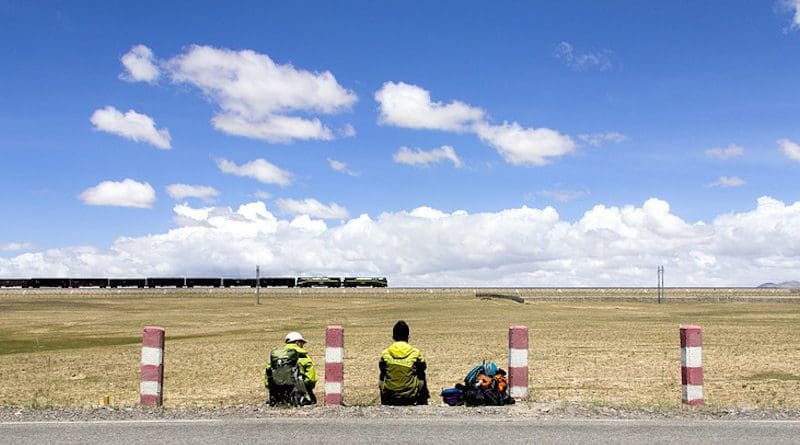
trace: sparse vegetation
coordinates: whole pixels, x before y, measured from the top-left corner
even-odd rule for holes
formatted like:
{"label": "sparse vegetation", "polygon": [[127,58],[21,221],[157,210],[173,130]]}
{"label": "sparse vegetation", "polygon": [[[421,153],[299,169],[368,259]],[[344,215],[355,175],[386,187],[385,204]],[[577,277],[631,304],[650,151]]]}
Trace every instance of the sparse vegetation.
{"label": "sparse vegetation", "polygon": [[266,399],[262,383],[263,362],[269,349],[281,343],[285,331],[299,329],[310,341],[307,348],[324,375],[324,330],[331,323],[345,326],[345,404],[366,405],[377,403],[377,356],[390,341],[391,326],[398,318],[409,321],[412,341],[427,356],[432,393],[455,384],[474,363],[487,357],[507,366],[507,327],[526,324],[530,330],[530,395],[534,400],[569,401],[643,407],[673,408],[680,406],[680,356],[677,325],[684,323],[700,324],[704,329],[705,389],[710,406],[800,407],[800,314],[797,304],[681,301],[658,305],[651,302],[537,302],[521,304],[509,300],[481,299],[463,292],[349,291],[321,289],[299,293],[261,291],[261,305],[256,306],[252,292],[202,293],[91,292],[30,294],[11,292],[0,294],[0,371],[6,378],[0,389],[1,405],[56,406],[99,406],[104,395],[110,395],[112,405],[133,405],[138,403],[140,335],[146,324],[166,327],[165,403],[168,407],[255,404]]}

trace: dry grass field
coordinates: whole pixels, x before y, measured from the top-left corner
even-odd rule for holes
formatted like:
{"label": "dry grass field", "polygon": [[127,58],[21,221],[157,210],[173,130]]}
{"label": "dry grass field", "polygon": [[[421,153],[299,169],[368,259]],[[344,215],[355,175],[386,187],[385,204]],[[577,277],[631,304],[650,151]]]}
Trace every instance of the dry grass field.
{"label": "dry grass field", "polygon": [[252,290],[224,292],[135,291],[107,292],[101,290],[36,292],[7,291],[0,293],[0,374],[4,376],[0,389],[0,405],[49,406],[97,406],[106,394],[115,406],[132,406],[138,402],[139,372],[142,327],[155,324],[166,328],[165,367],[165,407],[256,404],[266,399],[261,377],[267,351],[280,344],[287,330],[300,330],[310,341],[307,347],[324,378],[324,334],[326,325],[341,324],[345,329],[345,404],[352,405],[377,404],[377,357],[390,340],[392,324],[402,318],[411,325],[411,343],[419,347],[429,363],[429,383],[433,394],[458,382],[474,363],[490,358],[507,367],[507,330],[510,325],[528,325],[530,332],[530,399],[536,401],[566,400],[617,406],[672,409],[680,406],[680,356],[678,327],[681,323],[702,325],[704,332],[704,360],[706,400],[711,407],[800,407],[800,305],[796,303],[769,303],[672,301],[659,305],[652,302],[549,301],[520,303],[498,299],[483,299],[457,292],[395,292],[391,290],[351,292],[316,290],[303,292],[261,291],[261,305],[256,305]]}

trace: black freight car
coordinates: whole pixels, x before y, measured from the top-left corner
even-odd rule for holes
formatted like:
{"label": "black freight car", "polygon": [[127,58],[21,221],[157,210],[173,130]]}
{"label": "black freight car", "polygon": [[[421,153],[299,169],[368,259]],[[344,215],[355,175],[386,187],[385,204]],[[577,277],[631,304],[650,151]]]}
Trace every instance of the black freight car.
{"label": "black freight car", "polygon": [[293,277],[266,277],[259,279],[259,283],[261,287],[287,287],[291,288],[296,286],[296,279]]}
{"label": "black freight car", "polygon": [[217,288],[221,286],[222,278],[186,278],[185,283],[186,287],[190,288],[195,287],[212,287]]}
{"label": "black freight car", "polygon": [[142,278],[110,278],[109,281],[109,287],[113,288],[124,287],[131,287],[144,288],[146,284],[146,279]]}
{"label": "black freight car", "polygon": [[88,288],[92,287],[105,288],[109,285],[109,280],[106,278],[74,278],[70,280],[70,287],[75,288]]}
{"label": "black freight car", "polygon": [[31,287],[31,279],[0,279],[0,287],[9,288],[13,288],[18,287],[23,288],[27,288]]}
{"label": "black freight car", "polygon": [[179,277],[159,277],[153,278],[149,277],[146,278],[147,286],[151,288],[160,287],[172,287],[181,288],[186,285],[186,279]]}
{"label": "black freight car", "polygon": [[252,278],[248,279],[244,278],[222,278],[222,285],[227,288],[232,287],[256,287],[256,279]]}
{"label": "black freight car", "polygon": [[70,279],[68,278],[32,278],[31,283],[32,287],[37,288],[68,288]]}

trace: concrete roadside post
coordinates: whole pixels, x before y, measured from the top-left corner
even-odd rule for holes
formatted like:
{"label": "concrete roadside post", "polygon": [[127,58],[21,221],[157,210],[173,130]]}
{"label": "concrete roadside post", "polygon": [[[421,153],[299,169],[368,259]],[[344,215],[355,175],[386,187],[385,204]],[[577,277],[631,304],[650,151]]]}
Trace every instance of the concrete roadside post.
{"label": "concrete roadside post", "polygon": [[704,404],[703,389],[702,345],[702,330],[700,326],[686,325],[680,325],[681,365],[682,402],[691,406]]}
{"label": "concrete roadside post", "polygon": [[140,370],[141,374],[140,393],[140,406],[161,407],[163,400],[164,340],[165,331],[163,327],[144,327],[143,334],[141,363]]}
{"label": "concrete roadside post", "polygon": [[510,396],[517,400],[526,400],[528,391],[528,328],[525,326],[511,326],[509,330],[509,392]]}
{"label": "concrete roadside post", "polygon": [[326,330],[325,371],[325,384],[324,388],[325,392],[324,401],[325,405],[341,405],[343,397],[343,374],[344,369],[343,356],[344,335],[342,326],[328,326]]}

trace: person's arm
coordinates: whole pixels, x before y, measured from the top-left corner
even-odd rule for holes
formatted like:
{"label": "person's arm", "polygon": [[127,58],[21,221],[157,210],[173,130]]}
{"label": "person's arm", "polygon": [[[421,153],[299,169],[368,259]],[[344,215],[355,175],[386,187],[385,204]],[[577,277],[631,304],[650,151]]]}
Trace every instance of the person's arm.
{"label": "person's arm", "polygon": [[304,369],[304,374],[308,382],[312,384],[316,384],[318,380],[316,370],[311,359],[309,357]]}
{"label": "person's arm", "polygon": [[421,380],[426,380],[426,372],[425,372],[427,367],[426,362],[421,359],[416,362],[415,363],[415,369],[417,377]]}
{"label": "person's arm", "polygon": [[386,376],[386,368],[387,364],[386,363],[382,358],[379,362],[379,369],[380,373],[379,378],[380,381],[384,381]]}

